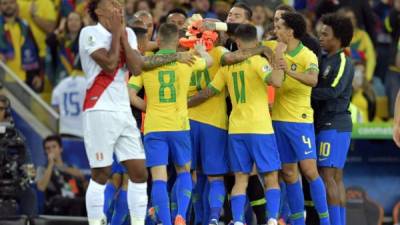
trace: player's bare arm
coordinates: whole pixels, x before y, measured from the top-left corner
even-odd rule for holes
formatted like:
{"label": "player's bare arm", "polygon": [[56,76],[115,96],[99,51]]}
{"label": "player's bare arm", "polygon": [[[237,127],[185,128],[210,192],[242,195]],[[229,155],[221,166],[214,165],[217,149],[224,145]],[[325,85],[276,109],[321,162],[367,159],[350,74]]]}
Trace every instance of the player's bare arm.
{"label": "player's bare arm", "polygon": [[318,71],[311,70],[304,73],[300,73],[292,71],[287,67],[285,69],[286,74],[290,76],[304,84],[308,86],[314,87],[317,85],[318,79]]}
{"label": "player's bare arm", "polygon": [[213,58],[207,53],[206,48],[203,42],[199,41],[194,47],[195,50],[197,54],[199,54],[206,62],[207,68],[211,67],[213,64]]}
{"label": "player's bare arm", "polygon": [[96,63],[106,72],[112,74],[117,67],[120,59],[120,55],[121,45],[120,41],[122,32],[122,25],[121,27],[122,15],[119,10],[114,10],[109,20],[110,26],[110,31],[112,35],[112,40],[110,49],[108,51],[104,48],[94,51],[91,56]]}
{"label": "player's bare arm", "polygon": [[[282,84],[284,79],[284,70],[282,69],[285,64],[284,61],[284,53],[287,49],[287,45],[281,42],[279,43],[278,43],[275,49],[275,54],[270,58],[274,59],[269,62],[272,64],[272,70],[271,74],[267,79],[267,83],[277,88],[281,87]],[[282,67],[279,66],[281,65]]]}
{"label": "player's bare arm", "polygon": [[209,87],[206,88],[202,90],[197,94],[189,98],[188,104],[188,108],[194,107],[201,104],[207,100],[208,99],[215,95],[215,92]]}
{"label": "player's bare arm", "polygon": [[143,57],[144,61],[143,70],[151,70],[153,69],[169,63],[177,61],[183,63],[190,65],[194,64],[194,57],[192,53],[188,52],[178,52],[173,54],[159,55],[155,55]]}
{"label": "player's bare arm", "polygon": [[254,48],[246,49],[242,49],[232,52],[228,52],[223,55],[221,61],[222,66],[235,64],[243,61],[250,57],[256,55],[263,54],[269,59],[273,58],[272,57],[272,50],[269,48],[261,45]]}
{"label": "player's bare arm", "polygon": [[139,52],[136,50],[132,49],[128,41],[127,35],[123,34],[122,36],[121,34],[121,44],[124,50],[124,52],[126,60],[126,64],[128,69],[132,74],[136,76],[140,74],[142,70],[143,64],[143,59]]}
{"label": "player's bare arm", "polygon": [[143,112],[147,111],[146,110],[146,103],[142,98],[137,95],[138,92],[134,89],[133,88],[129,88],[128,91],[129,91],[130,101],[131,105],[132,105]]}

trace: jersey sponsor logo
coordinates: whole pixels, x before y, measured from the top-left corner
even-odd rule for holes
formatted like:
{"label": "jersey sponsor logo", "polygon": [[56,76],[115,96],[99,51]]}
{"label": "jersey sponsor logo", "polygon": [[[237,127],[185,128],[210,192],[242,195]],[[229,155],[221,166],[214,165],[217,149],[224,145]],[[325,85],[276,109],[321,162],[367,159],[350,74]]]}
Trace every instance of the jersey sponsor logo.
{"label": "jersey sponsor logo", "polygon": [[292,64],[291,66],[291,70],[294,71],[296,71],[297,67],[297,65],[296,64]]}

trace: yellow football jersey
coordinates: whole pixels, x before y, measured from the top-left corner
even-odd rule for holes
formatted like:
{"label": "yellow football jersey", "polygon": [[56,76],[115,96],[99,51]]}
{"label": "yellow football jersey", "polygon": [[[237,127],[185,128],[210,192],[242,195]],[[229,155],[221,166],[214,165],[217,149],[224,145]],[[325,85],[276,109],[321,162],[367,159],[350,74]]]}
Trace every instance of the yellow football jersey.
{"label": "yellow football jersey", "polygon": [[[177,62],[173,62],[149,71],[143,72],[140,76],[131,78],[128,85],[133,88],[139,90],[143,87],[145,87],[147,104],[146,109],[146,115],[144,125],[144,134],[157,131],[181,131],[190,130],[187,106],[187,97],[192,71],[204,70],[206,67],[206,63],[204,59],[196,57],[195,63],[191,66]],[[173,50],[160,50],[155,54],[167,54],[176,53]]]}
{"label": "yellow football jersey", "polygon": [[[226,130],[228,127],[228,122],[226,106],[226,94],[224,90],[218,94],[209,99],[205,102],[195,107],[189,108],[189,118],[193,120],[207,124]],[[209,68],[202,71],[197,71],[192,73],[189,91],[189,97],[196,95],[199,91],[207,87],[208,84],[213,80],[219,69],[221,65],[221,58],[228,50],[221,46],[219,46],[212,49],[209,53],[213,59],[213,66]]]}
{"label": "yellow football jersey", "polygon": [[[285,73],[285,78],[281,87],[276,89],[275,101],[272,110],[272,120],[290,122],[309,123],[313,123],[313,110],[311,106],[311,95],[312,87],[306,85],[286,74]],[[300,73],[305,73],[308,71],[313,70],[318,72],[318,60],[316,55],[301,43],[300,43],[298,47],[292,51],[285,54],[285,59],[290,70]],[[269,47],[274,51],[277,43],[276,41],[267,41],[262,43],[268,47]]]}
{"label": "yellow football jersey", "polygon": [[267,102],[268,96],[265,81],[271,75],[272,69],[270,65],[266,59],[257,55],[258,56],[253,56],[240,63],[233,65],[221,67],[213,80],[208,86],[216,93],[220,93],[226,86],[230,95],[233,108],[229,118],[229,133],[234,134],[252,133],[255,134],[269,134],[273,133],[273,130]]}

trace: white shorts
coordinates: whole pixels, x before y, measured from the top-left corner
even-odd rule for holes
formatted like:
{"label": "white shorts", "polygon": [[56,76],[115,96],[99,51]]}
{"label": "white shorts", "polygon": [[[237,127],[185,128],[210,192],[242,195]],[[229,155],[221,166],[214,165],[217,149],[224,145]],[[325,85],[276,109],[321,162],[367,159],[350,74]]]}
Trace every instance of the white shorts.
{"label": "white shorts", "polygon": [[120,162],[132,159],[145,159],[145,155],[140,133],[137,127],[136,122],[131,112],[106,111],[96,110],[91,111],[87,111],[83,113],[83,133],[86,152],[89,162],[91,168],[97,168],[111,166],[113,162],[113,154],[114,152]]}

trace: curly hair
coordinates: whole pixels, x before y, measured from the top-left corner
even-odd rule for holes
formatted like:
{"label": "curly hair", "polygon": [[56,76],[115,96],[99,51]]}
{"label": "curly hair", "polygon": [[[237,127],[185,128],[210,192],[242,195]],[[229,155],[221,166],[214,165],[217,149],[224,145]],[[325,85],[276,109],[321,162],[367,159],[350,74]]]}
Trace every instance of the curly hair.
{"label": "curly hair", "polygon": [[95,12],[96,8],[97,10],[98,4],[102,1],[100,0],[90,0],[90,2],[88,4],[87,9],[88,7],[88,12],[90,16],[93,21],[98,22],[98,17]]}
{"label": "curly hair", "polygon": [[349,18],[343,17],[340,14],[336,13],[332,13],[322,16],[321,20],[322,24],[326,25],[332,28],[334,36],[338,39],[339,39],[341,43],[341,47],[348,47],[351,42],[353,35],[354,29],[351,21]]}
{"label": "curly hair", "polygon": [[282,15],[282,20],[284,20],[286,26],[291,29],[293,30],[293,34],[296,39],[300,39],[305,35],[306,31],[306,22],[304,18],[300,13],[294,12],[287,12]]}

